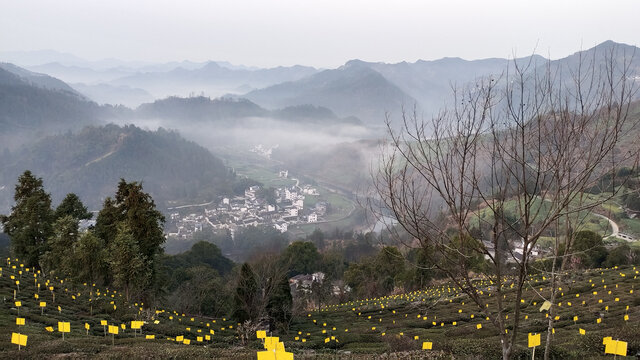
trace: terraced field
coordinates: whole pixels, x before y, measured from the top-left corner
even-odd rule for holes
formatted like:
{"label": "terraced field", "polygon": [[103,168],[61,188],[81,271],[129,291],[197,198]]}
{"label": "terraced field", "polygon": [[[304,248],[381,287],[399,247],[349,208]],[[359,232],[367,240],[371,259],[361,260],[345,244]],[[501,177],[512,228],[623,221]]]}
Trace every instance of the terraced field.
{"label": "terraced field", "polygon": [[[48,281],[14,261],[3,265],[0,280],[0,295],[3,299],[0,314],[0,358],[186,358],[255,359],[262,345],[253,335],[243,347],[235,323],[226,318],[216,319],[177,313],[168,309],[141,310],[142,304],[127,303],[121,294],[86,285],[73,286],[57,279]],[[284,341],[287,351],[293,351],[296,359],[453,358],[495,359],[500,357],[498,333],[487,318],[487,314],[445,282],[421,291],[375,299],[365,299],[327,307],[296,316],[287,333],[272,334]],[[565,274],[559,285],[561,296],[555,309],[559,318],[555,321],[552,354],[557,359],[575,358],[592,359],[605,358],[602,338],[608,336],[628,342],[628,355],[634,355],[640,351],[640,298],[637,293],[639,271],[634,266],[615,269],[601,269]],[[527,333],[542,333],[542,347],[546,338],[547,312],[539,310],[549,289],[548,278],[535,274],[526,288],[521,318],[523,327],[519,333],[515,358],[531,358],[531,351],[527,347]],[[494,287],[489,281],[478,279],[490,309],[497,299],[491,295]],[[13,331],[28,335],[27,346],[18,351],[18,346],[10,343]],[[63,340],[57,326],[59,321],[71,322],[71,330]],[[103,319],[110,325],[121,327],[118,335],[104,334]],[[132,320],[144,320],[144,326],[135,333],[130,329]],[[433,350],[421,350],[424,341],[432,342]],[[25,318],[25,326],[16,326],[16,318]],[[513,291],[508,285],[505,296],[508,301]],[[513,318],[510,305],[509,311],[499,315]],[[542,356],[543,350],[539,348],[535,357]],[[46,308],[40,308],[40,302],[46,302]],[[16,307],[15,301],[20,301],[22,306]]]}

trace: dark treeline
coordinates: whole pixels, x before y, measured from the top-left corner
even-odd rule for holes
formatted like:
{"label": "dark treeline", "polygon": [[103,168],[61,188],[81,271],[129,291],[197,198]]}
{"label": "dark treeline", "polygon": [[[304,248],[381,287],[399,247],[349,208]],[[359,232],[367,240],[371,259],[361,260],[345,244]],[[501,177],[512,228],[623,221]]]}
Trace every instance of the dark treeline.
{"label": "dark treeline", "polygon": [[42,179],[36,177],[29,171],[25,171],[19,178],[15,189],[14,204],[10,215],[1,217],[4,230],[11,238],[11,253],[29,267],[40,269],[47,276],[69,279],[76,283],[89,283],[116,288],[123,291],[127,300],[136,299],[152,300],[157,294],[159,260],[162,253],[164,216],[155,208],[155,204],[150,195],[144,192],[141,184],[122,180],[118,184],[114,197],[107,197],[97,217],[95,227],[80,232],[80,220],[89,220],[92,216],[76,194],[69,193],[56,209],[52,208],[51,195],[45,191]]}

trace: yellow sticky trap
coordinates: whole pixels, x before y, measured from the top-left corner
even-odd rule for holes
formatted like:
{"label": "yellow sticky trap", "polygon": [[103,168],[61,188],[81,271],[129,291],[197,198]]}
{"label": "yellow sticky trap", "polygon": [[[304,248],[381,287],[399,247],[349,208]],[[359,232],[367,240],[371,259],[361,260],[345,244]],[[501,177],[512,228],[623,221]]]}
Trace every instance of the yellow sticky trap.
{"label": "yellow sticky trap", "polygon": [[268,350],[275,350],[279,341],[279,337],[265,337],[264,347]]}
{"label": "yellow sticky trap", "polygon": [[23,326],[21,325],[25,325],[25,318],[16,318],[16,325]]}
{"label": "yellow sticky trap", "polygon": [[115,335],[119,333],[119,329],[118,326],[113,325],[109,325],[108,329],[108,333],[110,334],[114,334]]}
{"label": "yellow sticky trap", "polygon": [[262,330],[258,330],[256,333],[256,336],[258,339],[262,339],[266,338],[266,331]]}
{"label": "yellow sticky trap", "polygon": [[549,301],[545,301],[542,306],[541,306],[539,311],[541,312],[542,311],[546,311],[550,309],[551,307],[551,303]]}
{"label": "yellow sticky trap", "polygon": [[58,331],[64,333],[69,333],[70,331],[70,323],[68,322],[58,322]]}
{"label": "yellow sticky trap", "polygon": [[605,354],[612,354],[616,355],[625,356],[627,355],[627,342],[614,340],[609,340],[605,345]]}
{"label": "yellow sticky trap", "polygon": [[423,350],[431,350],[432,348],[432,342],[423,342],[422,347]]}
{"label": "yellow sticky trap", "polygon": [[27,344],[27,335],[25,335],[18,333],[12,333],[11,342],[13,344],[21,346],[26,346]]}
{"label": "yellow sticky trap", "polygon": [[260,360],[293,360],[293,353],[286,352],[278,353],[271,351],[259,351],[261,352],[257,352],[257,359]]}
{"label": "yellow sticky trap", "polygon": [[155,335],[146,335],[146,336],[145,338],[149,340],[150,339],[155,339]]}

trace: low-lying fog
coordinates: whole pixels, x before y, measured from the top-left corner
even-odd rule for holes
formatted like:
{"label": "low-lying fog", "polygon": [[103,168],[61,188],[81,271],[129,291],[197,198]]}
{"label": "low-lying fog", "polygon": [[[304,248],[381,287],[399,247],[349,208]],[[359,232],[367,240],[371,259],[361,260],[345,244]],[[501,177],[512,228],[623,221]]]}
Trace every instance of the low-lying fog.
{"label": "low-lying fog", "polygon": [[119,125],[132,124],[147,130],[156,130],[160,127],[177,130],[182,136],[214,151],[221,146],[253,146],[259,144],[271,147],[277,145],[284,147],[300,145],[311,146],[322,146],[368,139],[378,138],[384,134],[379,130],[374,130],[361,125],[347,124],[319,121],[299,123],[293,121],[270,118],[253,118],[214,122],[156,119],[113,120],[112,122]]}
{"label": "low-lying fog", "polygon": [[380,148],[378,141],[386,135],[382,129],[374,129],[358,124],[341,123],[335,120],[320,120],[300,122],[270,118],[259,118],[254,117],[224,121],[206,121],[170,120],[157,118],[113,121],[118,125],[132,124],[147,130],[155,130],[161,127],[178,131],[183,137],[207,148],[214,154],[224,159],[231,157],[243,158],[248,156],[273,160],[300,175],[305,175],[350,190],[356,190],[369,181],[371,165],[377,162]]}

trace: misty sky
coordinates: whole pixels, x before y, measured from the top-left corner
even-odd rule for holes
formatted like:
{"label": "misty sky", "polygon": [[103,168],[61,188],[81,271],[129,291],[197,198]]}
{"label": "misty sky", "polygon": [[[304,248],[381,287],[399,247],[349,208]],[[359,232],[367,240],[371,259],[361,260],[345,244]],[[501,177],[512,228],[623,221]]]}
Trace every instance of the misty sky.
{"label": "misty sky", "polygon": [[454,56],[470,59],[511,56],[514,50],[519,57],[530,54],[536,45],[538,54],[559,58],[608,40],[640,46],[640,0],[613,1],[517,0],[448,1],[348,0],[171,0],[0,0],[0,51],[51,49],[71,53],[90,60],[109,58],[152,61],[193,60],[225,60],[233,63],[264,67],[299,64],[321,67],[336,67],[353,58],[371,61],[398,62]]}

